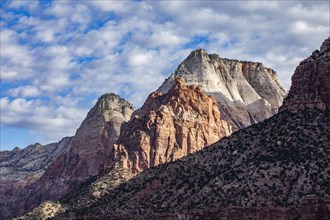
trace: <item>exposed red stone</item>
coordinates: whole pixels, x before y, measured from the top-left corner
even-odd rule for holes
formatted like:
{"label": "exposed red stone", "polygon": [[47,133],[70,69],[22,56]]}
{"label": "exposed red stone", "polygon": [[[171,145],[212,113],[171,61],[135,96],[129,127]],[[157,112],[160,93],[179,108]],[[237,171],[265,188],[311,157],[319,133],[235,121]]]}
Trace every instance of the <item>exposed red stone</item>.
{"label": "exposed red stone", "polygon": [[179,77],[166,95],[159,92],[152,92],[142,107],[133,113],[131,119],[123,128],[117,143],[114,147],[113,159],[110,160],[113,164],[131,169],[134,174],[162,163],[172,161],[195,152],[215,142],[231,133],[231,126],[225,121],[220,118],[220,114],[216,102],[212,97],[205,94],[200,87],[193,85],[185,86],[183,78]]}

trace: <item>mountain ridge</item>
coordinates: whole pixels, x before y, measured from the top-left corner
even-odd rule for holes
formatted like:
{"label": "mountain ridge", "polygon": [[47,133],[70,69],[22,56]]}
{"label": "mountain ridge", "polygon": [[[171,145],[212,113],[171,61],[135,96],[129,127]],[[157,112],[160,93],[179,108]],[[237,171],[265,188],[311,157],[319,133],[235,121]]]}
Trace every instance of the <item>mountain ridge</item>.
{"label": "mountain ridge", "polygon": [[[258,107],[267,105],[271,110],[272,106],[267,100],[256,94],[254,99],[250,100],[248,96],[244,96],[247,107],[239,101],[230,106],[224,111],[219,111],[216,102],[211,98],[205,95],[201,95],[204,91],[203,87],[193,85],[183,87],[188,91],[192,91],[185,94],[180,92],[173,95],[173,100],[168,100],[170,104],[162,103],[156,104],[167,92],[163,95],[156,93],[151,94],[147,108],[143,108],[132,115],[133,110],[132,105],[114,94],[106,94],[100,97],[95,105],[89,112],[79,128],[70,147],[55,161],[48,168],[37,183],[28,187],[16,197],[17,201],[14,197],[5,205],[9,207],[15,204],[18,208],[18,214],[35,206],[41,202],[50,199],[57,199],[61,198],[84,182],[112,171],[119,161],[129,164],[140,164],[137,166],[128,166],[135,174],[151,166],[170,161],[194,152],[214,142],[230,133],[230,126],[221,120],[223,116],[228,115],[230,111],[243,112],[245,108],[250,108],[244,117],[233,116],[238,124],[244,124],[246,119],[250,123],[256,123],[256,116],[261,120],[273,115],[275,111],[264,111]],[[246,86],[251,89],[253,83],[263,89],[262,85],[272,84],[270,88],[274,88],[271,77],[273,73],[270,69],[266,69],[258,62],[252,68],[249,61],[244,64],[236,63],[224,67],[227,76],[230,80],[231,72],[237,73],[239,79],[243,79]],[[131,143],[125,142],[134,132],[129,129],[135,126],[140,127],[144,125],[147,129],[135,129],[144,133],[144,140],[137,138],[136,146],[144,146],[138,151],[131,150]],[[130,111],[125,113],[120,107],[114,111],[111,110],[115,103],[126,103],[124,107]],[[197,60],[191,64],[198,66],[197,70],[202,67],[205,60]],[[125,132],[125,125],[127,132],[116,146],[117,139],[121,137],[121,126]],[[265,75],[267,80],[254,79],[259,73]],[[147,150],[149,145],[144,142],[150,139],[153,143],[149,146],[157,146],[153,149]],[[223,83],[224,88],[231,81],[226,79]],[[130,120],[136,120],[137,124],[126,124]],[[221,126],[220,130],[215,133],[215,126]],[[199,96],[204,105],[198,105]],[[192,53],[191,57],[204,56]],[[208,94],[216,98],[217,94],[209,93]],[[237,90],[237,80],[233,85]],[[283,95],[279,91],[279,101]],[[197,71],[190,73],[199,76]],[[274,93],[266,87],[269,91],[269,95]],[[172,80],[173,84],[179,77]],[[277,76],[274,71],[275,82]],[[18,200],[25,197],[25,201]],[[213,58],[217,55],[209,55]],[[140,165],[147,161],[144,166]],[[232,96],[238,95],[234,92]],[[247,83],[247,78],[251,83]],[[168,156],[158,156],[164,154]],[[221,113],[221,119],[218,118]],[[238,73],[235,68],[239,69]],[[164,126],[166,123],[169,127]]]}
{"label": "mountain ridge", "polygon": [[[195,153],[172,162],[166,163],[146,170],[128,181],[108,190],[106,194],[90,203],[76,206],[70,206],[70,199],[66,201],[67,209],[57,215],[54,219],[60,219],[64,217],[73,219],[86,218],[105,218],[109,217],[114,219],[131,218],[139,219],[163,217],[169,219],[192,218],[198,216],[207,217],[211,215],[228,220],[240,218],[261,219],[267,218],[274,220],[279,218],[292,219],[324,220],[330,218],[330,110],[327,105],[320,107],[319,102],[314,102],[310,106],[310,97],[314,98],[315,91],[327,100],[330,87],[328,87],[330,81],[326,80],[330,73],[321,68],[305,68],[304,60],[298,66],[292,78],[292,84],[288,100],[299,100],[304,108],[291,109],[286,106],[277,114],[261,122],[235,132],[231,135]],[[311,83],[302,83],[297,79],[301,73],[300,67],[304,69],[303,74],[314,76],[320,76],[319,80],[325,84]],[[330,44],[326,44],[326,48],[322,47],[322,52],[319,58],[326,64],[330,63]],[[313,65],[319,65],[318,59],[306,60]],[[295,90],[298,86],[303,86],[301,90]],[[26,217],[34,215],[30,212]]]}

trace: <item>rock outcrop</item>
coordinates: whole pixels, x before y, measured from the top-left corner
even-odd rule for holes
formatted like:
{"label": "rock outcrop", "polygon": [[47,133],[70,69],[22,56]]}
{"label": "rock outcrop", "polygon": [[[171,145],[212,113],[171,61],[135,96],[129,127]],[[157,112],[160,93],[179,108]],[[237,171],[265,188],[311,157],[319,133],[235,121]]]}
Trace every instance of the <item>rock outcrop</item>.
{"label": "rock outcrop", "polygon": [[330,109],[330,37],[324,41],[319,52],[318,50],[314,51],[312,55],[306,59],[302,61],[296,69],[292,77],[292,85],[290,91],[288,95],[285,99],[281,110],[287,109],[294,112],[307,108],[316,108],[321,110]]}
{"label": "rock outcrop", "polygon": [[42,201],[58,199],[90,178],[100,175],[107,170],[106,163],[109,159],[113,145],[117,140],[119,136],[122,123],[128,121],[131,115],[134,110],[131,104],[125,100],[114,94],[105,94],[99,98],[95,106],[89,112],[74,136],[66,147],[43,172],[39,179],[26,187],[6,201],[6,205],[0,208],[1,214],[1,219],[5,219],[14,215],[21,214],[40,204]]}
{"label": "rock outcrop", "polygon": [[215,142],[231,133],[231,126],[225,121],[220,118],[220,114],[215,100],[211,97],[203,93],[200,87],[194,85],[184,86],[184,79],[181,77],[176,79],[174,85],[170,88],[166,94],[155,92],[151,93],[142,107],[133,113],[130,121],[124,125],[120,136],[114,148],[113,158],[110,162],[122,167],[130,169],[133,173],[137,173],[160,164],[167,162],[172,161],[195,152]]}
{"label": "rock outcrop", "polygon": [[194,84],[200,86],[206,94],[213,96],[216,100],[223,119],[229,122],[232,126],[234,131],[264,120],[275,114],[282,103],[284,97],[287,93],[281,85],[275,71],[269,68],[264,67],[261,63],[233,60],[222,58],[215,54],[207,54],[204,50],[200,49],[191,53],[178,67],[174,74],[169,77],[158,90],[163,93],[166,93],[174,83],[175,79],[182,76],[188,85]]}
{"label": "rock outcrop", "polygon": [[128,121],[133,111],[132,105],[115,94],[106,94],[101,96],[94,107],[88,112],[87,116],[77,131],[73,139],[70,148],[55,161],[51,165],[45,172],[40,181],[43,186],[47,191],[41,194],[47,199],[51,198],[56,199],[60,198],[73,188],[78,186],[81,183],[91,177],[101,175],[106,169],[105,165],[109,158],[113,145],[117,140],[120,134],[120,127],[123,122]]}

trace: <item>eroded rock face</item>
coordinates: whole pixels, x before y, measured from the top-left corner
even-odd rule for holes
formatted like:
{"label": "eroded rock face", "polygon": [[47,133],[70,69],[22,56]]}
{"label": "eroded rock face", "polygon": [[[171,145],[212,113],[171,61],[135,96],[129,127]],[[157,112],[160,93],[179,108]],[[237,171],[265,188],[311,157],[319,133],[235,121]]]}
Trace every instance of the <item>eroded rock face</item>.
{"label": "eroded rock face", "polygon": [[206,94],[213,96],[216,100],[223,119],[229,122],[232,126],[234,131],[239,129],[264,120],[276,113],[282,104],[283,98],[287,93],[279,82],[276,72],[269,68],[264,67],[261,63],[233,60],[222,58],[215,54],[207,54],[204,50],[200,49],[192,52],[179,66],[175,72],[165,81],[158,91],[165,93],[171,88],[176,78],[182,76],[188,85],[195,84],[201,87]]}
{"label": "eroded rock face", "polygon": [[131,169],[133,173],[137,173],[154,166],[167,162],[172,161],[195,152],[215,142],[231,133],[231,126],[225,121],[220,118],[220,113],[218,109],[216,101],[211,97],[203,93],[200,87],[194,85],[184,86],[184,80],[181,76],[175,82],[171,89],[165,94],[158,92],[151,93],[142,107],[133,113],[131,119],[123,128],[117,143],[114,147],[113,161],[116,165]]}
{"label": "eroded rock face", "polygon": [[324,111],[330,108],[330,38],[327,38],[323,43],[319,52],[318,50],[314,51],[312,55],[306,59],[302,61],[296,69],[292,77],[292,83],[289,94],[285,100],[281,110],[286,109],[295,112],[302,110],[306,108],[316,108]]}
{"label": "eroded rock face", "polygon": [[7,211],[11,212],[7,216],[22,214],[41,203],[42,201],[59,199],[71,190],[78,186],[83,182],[92,177],[97,176],[107,170],[106,161],[109,160],[113,145],[118,139],[120,132],[121,123],[128,121],[131,115],[134,110],[131,104],[125,100],[114,94],[105,94],[99,98],[96,104],[89,112],[69,144],[43,172],[37,180],[6,201],[6,207],[10,207]]}

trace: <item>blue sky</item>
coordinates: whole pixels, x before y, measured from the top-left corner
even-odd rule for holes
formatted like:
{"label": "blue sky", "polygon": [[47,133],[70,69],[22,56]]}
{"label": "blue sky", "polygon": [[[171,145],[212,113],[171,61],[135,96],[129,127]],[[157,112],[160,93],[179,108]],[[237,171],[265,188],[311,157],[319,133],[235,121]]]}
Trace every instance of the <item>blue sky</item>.
{"label": "blue sky", "polygon": [[289,90],[291,75],[300,61],[317,49],[330,32],[329,15],[330,6],[328,1],[143,1],[31,1],[1,1],[1,96],[1,150],[11,149],[16,146],[23,147],[36,142],[44,144],[57,141],[66,136],[72,136],[98,97],[104,93],[113,92],[127,99],[137,107],[141,105],[149,93],[158,88],[167,76],[168,77],[192,50],[203,48],[209,53],[217,53],[222,57],[263,62],[265,66],[274,68],[284,86]]}

